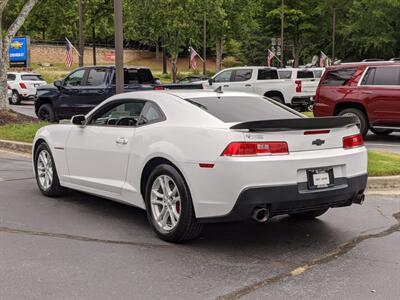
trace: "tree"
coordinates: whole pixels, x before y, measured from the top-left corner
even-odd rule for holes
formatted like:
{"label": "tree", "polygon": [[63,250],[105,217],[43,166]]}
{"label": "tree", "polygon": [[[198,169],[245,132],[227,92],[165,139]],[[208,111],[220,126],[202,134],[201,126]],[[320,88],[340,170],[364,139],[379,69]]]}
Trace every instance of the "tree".
{"label": "tree", "polygon": [[0,69],[0,109],[8,109],[7,88],[7,72],[9,56],[9,49],[12,38],[13,38],[24,23],[29,14],[34,7],[40,0],[28,0],[24,5],[16,18],[3,35],[2,26],[2,17],[5,9],[8,3],[8,0],[0,0],[0,50],[1,54]]}

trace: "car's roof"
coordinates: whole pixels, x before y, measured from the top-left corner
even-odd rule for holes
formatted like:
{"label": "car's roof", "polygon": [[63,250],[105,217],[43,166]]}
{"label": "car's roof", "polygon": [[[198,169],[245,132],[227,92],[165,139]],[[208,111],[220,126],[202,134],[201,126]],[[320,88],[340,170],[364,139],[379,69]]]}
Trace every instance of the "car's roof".
{"label": "car's roof", "polygon": [[32,72],[7,72],[7,74],[22,75],[35,75],[40,76],[40,74]]}
{"label": "car's roof", "polygon": [[272,69],[276,70],[278,68],[273,67],[263,66],[239,66],[241,67],[236,67],[226,68],[220,71],[230,70],[245,69]]}
{"label": "car's roof", "polygon": [[327,68],[331,70],[333,69],[350,68],[360,67],[360,66],[364,67],[373,66],[400,66],[400,62],[396,61],[370,61],[368,62],[355,62],[343,63],[336,65],[334,65]]}
{"label": "car's roof", "polygon": [[258,95],[241,92],[227,91],[217,92],[210,90],[211,91],[205,90],[167,90],[163,91],[160,91],[167,94],[176,96],[180,98],[186,99],[187,98],[208,98],[212,97],[231,96],[229,97],[239,96],[254,97],[259,98],[259,96]]}

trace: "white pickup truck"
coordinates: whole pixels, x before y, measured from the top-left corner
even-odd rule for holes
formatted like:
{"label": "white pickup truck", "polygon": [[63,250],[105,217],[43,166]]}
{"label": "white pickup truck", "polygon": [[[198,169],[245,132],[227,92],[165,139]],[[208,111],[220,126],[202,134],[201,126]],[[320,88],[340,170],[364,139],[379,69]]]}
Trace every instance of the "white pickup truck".
{"label": "white pickup truck", "polygon": [[[319,79],[314,79],[313,71],[305,77],[312,76],[312,79],[306,78],[292,78],[292,73],[290,78],[280,78],[278,69],[270,67],[261,67],[255,66],[253,67],[238,67],[225,69],[216,74],[207,82],[203,82],[203,89],[215,89],[220,87],[224,90],[249,92],[265,96],[295,108],[303,109],[308,106],[315,94]],[[297,69],[291,69],[292,72]]]}

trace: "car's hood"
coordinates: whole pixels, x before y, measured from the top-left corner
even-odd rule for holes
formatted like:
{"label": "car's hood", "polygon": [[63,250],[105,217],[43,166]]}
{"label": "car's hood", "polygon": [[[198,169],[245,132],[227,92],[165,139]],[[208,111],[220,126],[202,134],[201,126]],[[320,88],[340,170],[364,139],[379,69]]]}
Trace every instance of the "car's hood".
{"label": "car's hood", "polygon": [[37,90],[57,90],[57,86],[56,88],[53,84],[47,84],[37,87]]}

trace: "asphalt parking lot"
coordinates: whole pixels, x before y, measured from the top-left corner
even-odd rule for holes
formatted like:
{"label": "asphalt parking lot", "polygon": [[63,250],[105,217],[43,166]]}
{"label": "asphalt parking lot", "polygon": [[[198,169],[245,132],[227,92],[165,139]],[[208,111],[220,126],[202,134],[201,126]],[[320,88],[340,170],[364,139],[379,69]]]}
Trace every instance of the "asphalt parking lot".
{"label": "asphalt parking lot", "polygon": [[397,299],[400,294],[399,278],[400,274],[400,198],[368,196],[364,205],[332,210],[318,220],[298,222],[286,217],[275,218],[265,225],[252,222],[207,225],[200,239],[194,242],[181,245],[173,245],[161,241],[155,236],[147,222],[145,213],[138,209],[77,192],[70,192],[68,196],[52,199],[42,196],[36,188],[29,159],[0,151],[0,299],[217,299]]}
{"label": "asphalt parking lot", "polygon": [[[372,133],[367,136],[365,142],[366,146],[370,149],[378,150],[387,151],[398,153],[400,153],[400,132],[394,133],[388,136],[378,136]],[[34,117],[36,117],[32,103],[33,102],[25,101],[20,105],[11,105],[12,109],[20,113]]]}

